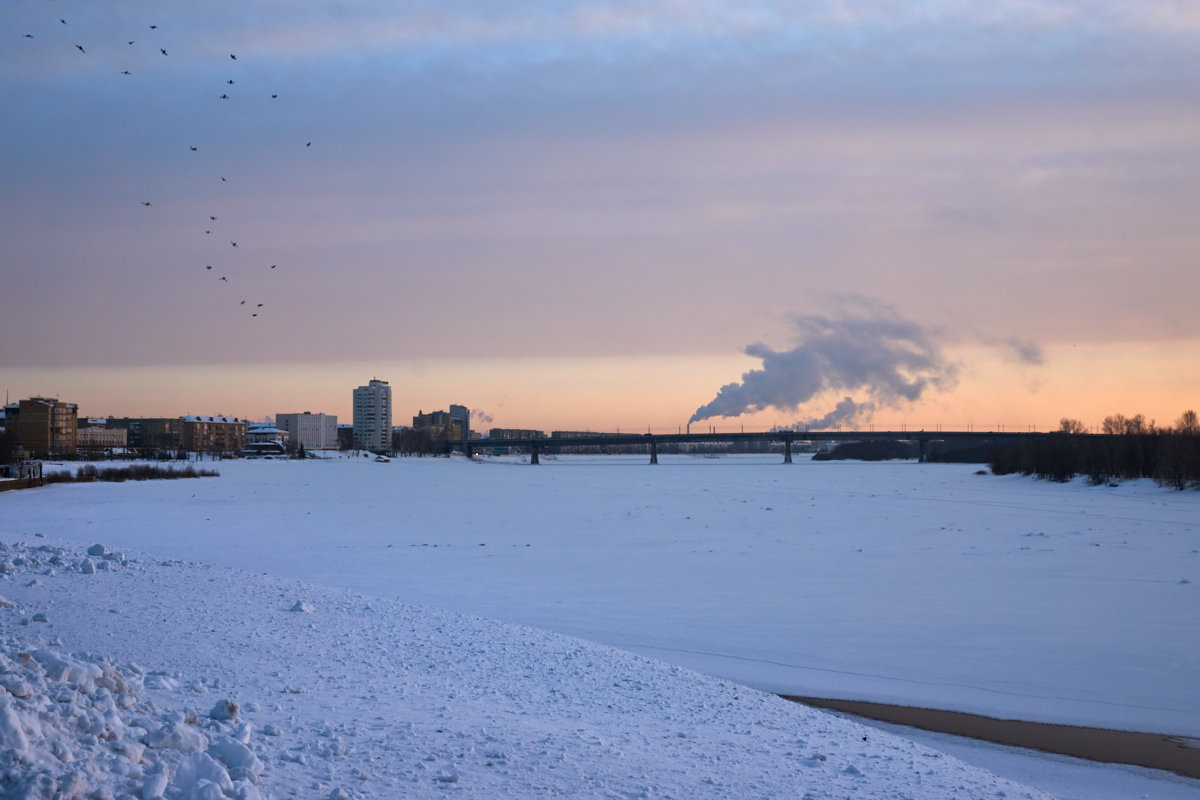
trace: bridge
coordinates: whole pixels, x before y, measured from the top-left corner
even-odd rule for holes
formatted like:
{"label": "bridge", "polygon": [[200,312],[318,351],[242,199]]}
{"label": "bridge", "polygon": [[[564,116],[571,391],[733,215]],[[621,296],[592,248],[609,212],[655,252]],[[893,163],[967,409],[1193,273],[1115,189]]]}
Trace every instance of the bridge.
{"label": "bridge", "polygon": [[720,433],[716,432],[663,434],[597,433],[593,434],[502,439],[474,439],[447,442],[448,448],[460,450],[469,457],[480,451],[513,448],[519,448],[530,453],[530,464],[538,464],[540,453],[576,447],[645,446],[648,450],[651,464],[658,464],[658,446],[672,444],[703,444],[759,442],[784,446],[783,463],[792,463],[794,442],[902,441],[915,442],[919,448],[919,460],[925,461],[928,443],[957,441],[979,444],[1041,439],[1050,434],[1040,432],[966,431],[782,431]]}

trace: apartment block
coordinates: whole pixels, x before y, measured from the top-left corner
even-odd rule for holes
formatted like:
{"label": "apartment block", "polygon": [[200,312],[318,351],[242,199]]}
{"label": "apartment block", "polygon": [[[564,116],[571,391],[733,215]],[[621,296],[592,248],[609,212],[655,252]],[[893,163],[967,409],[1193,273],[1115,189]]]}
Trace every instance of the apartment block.
{"label": "apartment block", "polygon": [[[19,401],[17,405],[16,432],[18,445],[35,457],[73,456],[76,451],[78,410],[76,404],[60,401],[56,398],[37,397]],[[6,428],[12,428],[11,411],[6,413]]]}
{"label": "apartment block", "polygon": [[275,415],[275,427],[287,431],[289,440],[307,450],[335,450],[339,448],[337,416],[320,413],[314,414],[308,411],[301,413],[281,413]]}
{"label": "apartment block", "polygon": [[358,387],[353,391],[353,442],[355,448],[379,452],[391,452],[392,412],[392,396],[391,389],[387,381],[373,379],[366,385]]}

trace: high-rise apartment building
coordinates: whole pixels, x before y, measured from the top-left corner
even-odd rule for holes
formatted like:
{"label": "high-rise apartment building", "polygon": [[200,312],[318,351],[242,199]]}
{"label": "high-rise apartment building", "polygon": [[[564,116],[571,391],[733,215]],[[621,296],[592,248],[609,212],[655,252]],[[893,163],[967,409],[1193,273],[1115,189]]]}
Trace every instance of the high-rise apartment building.
{"label": "high-rise apartment building", "polygon": [[275,427],[287,431],[289,440],[298,447],[303,446],[305,450],[338,450],[337,419],[336,415],[329,415],[322,413],[314,414],[308,411],[301,413],[283,413],[275,415]]}
{"label": "high-rise apartment building", "polygon": [[372,379],[367,385],[358,387],[353,391],[353,440],[355,448],[373,451],[386,452],[391,450],[392,421],[391,404],[391,388],[386,381]]}

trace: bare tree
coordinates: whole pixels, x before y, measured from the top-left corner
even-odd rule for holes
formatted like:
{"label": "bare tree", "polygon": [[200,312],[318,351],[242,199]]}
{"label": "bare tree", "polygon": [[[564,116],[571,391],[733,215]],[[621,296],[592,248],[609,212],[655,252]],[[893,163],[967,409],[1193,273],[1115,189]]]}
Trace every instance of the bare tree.
{"label": "bare tree", "polygon": [[1081,420],[1064,417],[1060,421],[1060,425],[1058,431],[1062,433],[1073,434],[1087,434],[1087,428]]}

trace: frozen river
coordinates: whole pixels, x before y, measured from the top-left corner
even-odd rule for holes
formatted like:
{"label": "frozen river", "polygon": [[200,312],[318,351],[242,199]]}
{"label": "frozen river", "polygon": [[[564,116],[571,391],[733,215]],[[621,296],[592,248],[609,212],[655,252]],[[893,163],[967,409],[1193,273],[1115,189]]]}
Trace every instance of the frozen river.
{"label": "frozen river", "polygon": [[435,459],[219,462],[220,478],[119,485],[78,485],[9,494],[0,508],[7,531],[79,537],[160,555],[200,560],[556,630],[613,645],[778,693],[871,700],[1021,719],[1200,736],[1200,516],[1200,492],[1169,492],[1144,481],[1113,488],[978,475],[974,466],[901,463],[780,463],[779,456],[714,458],[664,457],[653,467],[643,458],[560,458],[535,467],[502,460]]}

